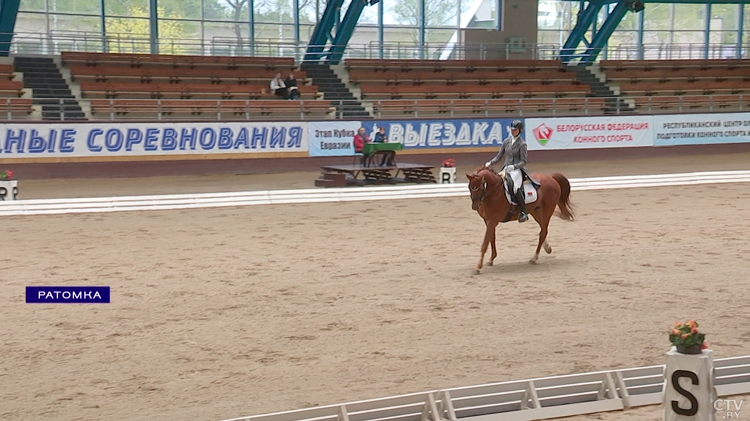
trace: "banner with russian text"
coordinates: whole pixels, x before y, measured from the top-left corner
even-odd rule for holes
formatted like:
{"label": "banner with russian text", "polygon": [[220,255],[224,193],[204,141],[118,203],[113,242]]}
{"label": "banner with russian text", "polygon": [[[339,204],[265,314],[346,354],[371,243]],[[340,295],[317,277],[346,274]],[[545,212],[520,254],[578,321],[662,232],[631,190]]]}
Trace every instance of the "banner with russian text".
{"label": "banner with russian text", "polygon": [[480,120],[424,120],[406,121],[402,120],[396,121],[365,121],[361,123],[365,128],[372,139],[380,127],[385,127],[388,141],[402,143],[405,149],[457,148],[464,147],[500,146],[502,142],[509,134],[509,126],[513,119],[484,119]]}
{"label": "banner with russian text", "polygon": [[730,143],[739,143],[750,142],[750,113],[727,113],[725,114],[704,114],[662,115],[654,116],[655,146],[707,144]]}
{"label": "banner with russian text", "polygon": [[0,158],[88,157],[151,156],[280,152],[304,152],[308,151],[306,122],[232,123],[99,123],[55,124],[4,124],[0,131]]}
{"label": "banner with russian text", "polygon": [[354,155],[353,138],[361,125],[360,121],[330,121],[326,122],[308,122],[308,134],[309,156],[341,156]]}
{"label": "banner with russian text", "polygon": [[578,149],[591,148],[612,148],[653,146],[652,116],[614,116],[610,117],[581,117],[559,118],[527,118],[525,128],[525,139],[530,150]]}

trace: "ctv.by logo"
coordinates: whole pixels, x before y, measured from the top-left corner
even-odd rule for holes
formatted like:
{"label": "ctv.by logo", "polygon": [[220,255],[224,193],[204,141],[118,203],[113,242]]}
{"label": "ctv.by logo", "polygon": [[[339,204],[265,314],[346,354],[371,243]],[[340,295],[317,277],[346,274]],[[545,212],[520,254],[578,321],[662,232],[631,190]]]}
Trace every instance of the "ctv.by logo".
{"label": "ctv.by logo", "polygon": [[550,128],[543,123],[539,126],[538,126],[532,130],[535,137],[538,142],[544,147],[549,141],[554,130]]}
{"label": "ctv.by logo", "polygon": [[744,403],[744,399],[717,399],[714,403],[714,408],[716,412],[717,419],[740,419],[741,414],[741,410]]}

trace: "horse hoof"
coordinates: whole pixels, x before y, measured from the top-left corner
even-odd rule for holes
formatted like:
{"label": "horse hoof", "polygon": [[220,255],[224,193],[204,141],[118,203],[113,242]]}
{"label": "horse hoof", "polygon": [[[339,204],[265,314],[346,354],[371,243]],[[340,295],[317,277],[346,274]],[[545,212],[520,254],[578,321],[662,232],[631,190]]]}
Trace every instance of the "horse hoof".
{"label": "horse hoof", "polygon": [[530,265],[531,264],[536,265],[537,263],[538,258],[534,257],[529,260]]}
{"label": "horse hoof", "polygon": [[551,254],[552,252],[552,248],[550,247],[545,247],[545,250],[547,254]]}
{"label": "horse hoof", "polygon": [[480,274],[480,270],[479,269],[475,269],[472,274],[473,275],[478,275]]}
{"label": "horse hoof", "polygon": [[491,261],[489,261],[485,264],[487,264],[487,266],[493,266],[493,262]]}

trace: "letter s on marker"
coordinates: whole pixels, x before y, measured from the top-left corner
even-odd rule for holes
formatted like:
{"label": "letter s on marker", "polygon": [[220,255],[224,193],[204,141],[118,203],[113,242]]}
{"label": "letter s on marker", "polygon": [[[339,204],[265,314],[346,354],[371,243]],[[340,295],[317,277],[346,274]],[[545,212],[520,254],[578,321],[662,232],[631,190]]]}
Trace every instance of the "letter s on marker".
{"label": "letter s on marker", "polygon": [[671,405],[674,412],[679,415],[690,416],[697,414],[698,410],[698,402],[694,395],[680,386],[679,381],[680,377],[686,377],[690,379],[693,385],[699,385],[699,380],[696,374],[692,372],[684,370],[676,370],[672,375],[672,384],[677,392],[688,399],[691,405],[688,409],[681,408],[675,400],[671,401]]}

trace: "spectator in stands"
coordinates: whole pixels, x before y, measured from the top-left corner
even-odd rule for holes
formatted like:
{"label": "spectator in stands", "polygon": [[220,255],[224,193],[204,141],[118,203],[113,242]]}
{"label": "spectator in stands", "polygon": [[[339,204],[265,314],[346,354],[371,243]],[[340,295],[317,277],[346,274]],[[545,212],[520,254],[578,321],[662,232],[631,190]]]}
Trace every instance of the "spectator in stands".
{"label": "spectator in stands", "polygon": [[299,91],[297,86],[297,82],[293,73],[291,71],[283,82],[288,90],[288,99],[293,99],[291,100],[299,99],[300,96]]}
{"label": "spectator in stands", "polygon": [[271,81],[270,84],[271,92],[275,95],[285,99],[288,97],[288,91],[280,72],[278,72]]}
{"label": "spectator in stands", "polygon": [[[395,151],[382,151],[381,153],[383,156],[381,161],[380,166],[394,166],[395,162]],[[389,141],[385,133],[385,127],[381,126],[374,136],[373,143],[384,143]]]}
{"label": "spectator in stands", "polygon": [[527,145],[521,134],[523,130],[523,123],[519,120],[514,120],[511,124],[511,136],[505,139],[497,155],[485,164],[487,168],[499,162],[504,157],[504,168],[506,181],[511,189],[511,196],[518,206],[520,210],[518,221],[525,222],[528,218],[525,206],[523,184],[524,176],[528,177],[525,167],[527,162]]}
{"label": "spectator in stands", "polygon": [[353,141],[355,153],[359,153],[363,155],[360,160],[360,165],[366,166],[367,159],[369,158],[369,155],[365,155],[363,151],[364,145],[366,143],[371,143],[369,136],[367,135],[364,127],[360,127],[357,134],[354,136]]}

